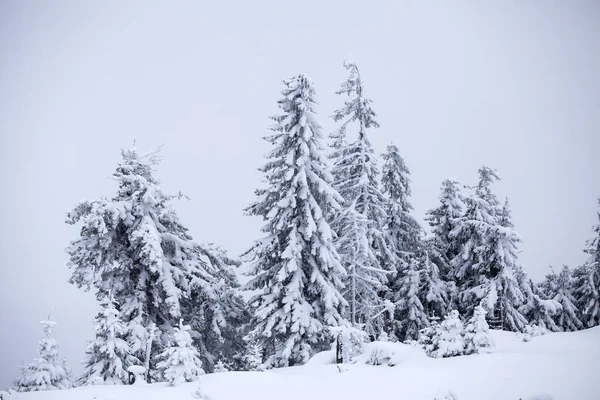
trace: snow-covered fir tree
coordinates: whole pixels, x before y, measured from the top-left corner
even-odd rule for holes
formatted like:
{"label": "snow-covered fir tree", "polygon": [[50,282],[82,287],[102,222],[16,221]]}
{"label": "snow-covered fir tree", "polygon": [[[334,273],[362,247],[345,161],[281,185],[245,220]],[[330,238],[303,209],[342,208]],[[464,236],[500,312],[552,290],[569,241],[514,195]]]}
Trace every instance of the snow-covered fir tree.
{"label": "snow-covered fir tree", "polygon": [[[244,337],[250,317],[250,311],[238,291],[239,285],[234,271],[241,263],[231,258],[219,247],[211,243],[203,243],[196,249],[199,264],[206,273],[203,279],[196,279],[192,281],[192,291],[189,297],[183,301],[184,314],[191,328],[191,334],[194,344],[198,348],[204,369],[209,372],[213,371],[219,359],[226,362],[235,370],[242,369],[241,357],[245,349]],[[200,289],[195,291],[196,286]]]}
{"label": "snow-covered fir tree", "polygon": [[341,122],[344,130],[352,124],[357,125],[358,139],[342,148],[333,168],[336,178],[335,187],[344,199],[344,207],[335,217],[332,223],[338,237],[336,245],[347,273],[345,296],[350,306],[350,319],[354,326],[362,326],[369,335],[377,338],[383,327],[386,314],[384,297],[388,280],[388,272],[392,271],[395,264],[393,253],[388,249],[383,231],[387,216],[385,209],[385,199],[378,187],[378,171],[373,149],[367,137],[367,129],[380,127],[371,106],[371,101],[364,96],[361,78],[356,64],[347,62],[345,66],[351,74],[337,93],[349,96],[343,107],[335,112],[333,117],[336,122]]}
{"label": "snow-covered fir tree", "polygon": [[520,287],[517,277],[517,272],[520,268],[517,263],[518,245],[521,241],[520,237],[514,230],[509,201],[505,198],[505,202],[499,213],[496,227],[490,231],[490,238],[494,247],[491,259],[492,264],[497,268],[498,273],[494,280],[497,299],[492,309],[489,297],[486,311],[491,314],[487,317],[494,322],[494,328],[512,331],[522,331],[527,324],[526,318],[520,313],[519,308],[525,301],[525,297]]}
{"label": "snow-covered fir tree", "polygon": [[38,342],[37,351],[38,357],[35,358],[33,362],[22,367],[21,372],[21,376],[15,383],[15,390],[19,392],[23,392],[53,390],[67,389],[72,387],[71,375],[69,370],[66,366],[64,359],[59,358],[59,346],[52,334],[57,322],[46,320],[41,322],[44,334],[44,337]]}
{"label": "snow-covered fir tree", "polygon": [[78,384],[83,385],[110,384],[128,384],[127,368],[137,361],[131,354],[130,347],[126,340],[127,329],[120,319],[118,311],[111,297],[107,296],[101,303],[101,309],[95,319],[95,339],[88,344],[86,351],[86,357],[83,363],[84,367],[84,372],[80,378]]}
{"label": "snow-covered fir tree", "polygon": [[523,304],[519,309],[520,313],[524,316],[530,325],[534,325],[547,330],[555,332],[561,330],[554,321],[553,316],[557,314],[561,309],[561,305],[557,302],[548,298],[538,286],[526,274],[522,267],[518,267],[516,276],[525,299]]}
{"label": "snow-covered fir tree", "polygon": [[[591,327],[600,325],[600,222],[592,228],[596,236],[588,241],[584,250],[589,256],[587,262],[580,268],[576,271],[575,294],[578,305],[582,314],[582,321],[586,327]],[[598,218],[600,221],[600,211],[598,211]],[[600,207],[600,198],[598,202]]]}
{"label": "snow-covered fir tree", "polygon": [[574,331],[583,329],[584,325],[579,318],[579,311],[575,303],[576,301],[573,295],[573,277],[570,268],[565,265],[558,275],[553,271],[547,275],[542,287],[546,295],[561,305],[561,309],[554,315],[554,320],[561,331]]}
{"label": "snow-covered fir tree", "polygon": [[457,227],[449,234],[461,243],[460,251],[451,261],[459,291],[459,307],[467,315],[472,315],[474,308],[480,304],[486,309],[489,318],[497,328],[506,330],[519,331],[526,325],[526,321],[517,308],[524,302],[524,297],[515,275],[517,268],[517,244],[522,240],[513,228],[510,218],[510,209],[507,203],[501,208],[497,199],[491,188],[491,184],[499,178],[496,172],[485,166],[479,169],[479,182],[475,189],[475,193],[466,199],[467,208],[464,216],[459,219]]}
{"label": "snow-covered fir tree", "polygon": [[244,354],[243,359],[245,366],[244,370],[251,371],[264,371],[264,351],[259,341],[255,340],[250,340],[247,344],[245,356]]}
{"label": "snow-covered fir tree", "polygon": [[284,82],[285,86],[279,106],[283,114],[275,117],[274,134],[264,138],[275,147],[267,156],[269,161],[261,170],[265,175],[268,187],[256,191],[257,201],[247,208],[248,215],[262,216],[266,223],[262,231],[267,235],[249,251],[255,256],[250,265],[254,277],[249,283],[249,287],[262,290],[252,301],[256,308],[251,324],[253,333],[268,355],[267,365],[274,368],[306,362],[313,352],[326,349],[330,343],[325,334],[327,326],[336,326],[345,322],[343,315],[347,304],[341,293],[344,270],[333,242],[333,234],[326,218],[332,209],[338,208],[342,198],[331,186],[332,180],[324,150],[322,132],[315,114],[316,99],[313,82],[305,75],[301,74]]}
{"label": "snow-covered fir tree", "polygon": [[408,265],[404,271],[400,272],[401,276],[396,282],[397,286],[394,291],[394,295],[393,299],[395,304],[396,335],[401,341],[418,339],[419,332],[429,324],[428,317],[419,298],[421,283],[420,268],[421,270],[420,260],[415,257],[411,257]]}
{"label": "snow-covered fir tree", "polygon": [[442,182],[441,193],[439,197],[440,205],[436,208],[428,211],[425,218],[429,223],[436,245],[445,256],[448,261],[452,260],[460,251],[460,244],[455,237],[450,233],[455,230],[462,221],[460,219],[463,215],[465,211],[465,197],[461,190],[462,185],[455,179],[447,179]]}
{"label": "snow-covered fir tree", "polygon": [[160,355],[161,360],[157,365],[164,378],[170,385],[175,386],[182,383],[196,381],[204,372],[198,352],[193,346],[191,337],[189,332],[191,327],[184,325],[181,319],[178,327],[174,328],[174,337],[175,345],[167,348]]}
{"label": "snow-covered fir tree", "polygon": [[449,283],[442,280],[439,264],[443,265],[444,257],[439,254],[439,250],[434,246],[434,242],[429,240],[425,240],[423,245],[422,262],[420,271],[421,275],[420,299],[421,299],[426,312],[430,320],[435,319],[441,319],[447,312],[451,304],[449,291],[451,290]]}
{"label": "snow-covered fir tree", "polygon": [[436,331],[431,339],[431,343],[428,347],[428,355],[435,358],[443,358],[463,355],[465,351],[464,332],[464,326],[460,318],[459,312],[456,310],[452,310],[437,327]]}
{"label": "snow-covered fir tree", "polygon": [[397,270],[403,270],[411,256],[415,256],[421,245],[420,240],[423,229],[410,213],[413,208],[409,201],[411,193],[410,186],[410,172],[399,152],[398,147],[390,143],[382,157],[384,161],[381,180],[382,192],[386,198],[386,208],[387,214],[385,230],[389,247],[395,254],[399,262]]}
{"label": "snow-covered fir tree", "polygon": [[69,265],[72,270],[70,282],[87,290],[93,289],[99,301],[110,293],[119,305],[120,317],[128,330],[127,337],[132,353],[147,370],[148,377],[155,375],[155,357],[169,344],[167,339],[180,318],[191,320],[190,316],[201,314],[203,318],[195,321],[192,334],[211,330],[217,339],[202,348],[204,358],[215,358],[220,355],[208,354],[223,347],[211,345],[223,338],[224,328],[239,315],[239,308],[231,307],[233,299],[229,290],[233,275],[225,272],[226,263],[217,264],[208,254],[214,252],[195,243],[171,206],[171,200],[180,197],[165,194],[153,174],[160,159],[157,151],[142,156],[134,149],[122,151],[122,158],[113,176],[119,187],[115,196],[94,201],[83,201],[68,214],[67,224],[81,224],[80,237],[66,249],[70,257]]}
{"label": "snow-covered fir tree", "polygon": [[474,311],[473,315],[465,325],[464,342],[465,340],[465,350],[466,354],[478,353],[482,349],[487,349],[494,346],[494,342],[489,331],[489,326],[486,320],[486,310],[481,306],[477,306]]}

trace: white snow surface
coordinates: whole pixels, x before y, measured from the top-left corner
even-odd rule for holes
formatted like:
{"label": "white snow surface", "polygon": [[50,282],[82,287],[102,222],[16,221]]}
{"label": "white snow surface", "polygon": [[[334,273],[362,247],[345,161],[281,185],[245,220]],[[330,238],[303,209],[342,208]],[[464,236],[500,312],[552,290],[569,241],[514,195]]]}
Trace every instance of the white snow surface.
{"label": "white snow surface", "polygon": [[[307,400],[328,400],[332,399],[355,400],[373,399],[434,400],[440,394],[453,393],[458,400],[517,400],[521,399],[584,400],[596,400],[600,398],[600,381],[597,374],[600,369],[600,327],[567,333],[552,333],[532,338],[530,342],[522,342],[522,335],[506,332],[490,331],[496,346],[490,353],[439,359],[427,357],[411,346],[387,342],[380,342],[367,345],[365,354],[356,358],[355,364],[332,365],[333,351],[318,354],[304,366],[278,369],[261,372],[225,372],[206,375],[200,378],[201,389],[212,400]],[[14,394],[11,400],[193,400],[192,394],[199,386],[194,382],[171,387],[164,383],[136,386],[92,386],[63,390]],[[364,364],[374,349],[393,355],[394,366],[381,365],[375,366]]]}

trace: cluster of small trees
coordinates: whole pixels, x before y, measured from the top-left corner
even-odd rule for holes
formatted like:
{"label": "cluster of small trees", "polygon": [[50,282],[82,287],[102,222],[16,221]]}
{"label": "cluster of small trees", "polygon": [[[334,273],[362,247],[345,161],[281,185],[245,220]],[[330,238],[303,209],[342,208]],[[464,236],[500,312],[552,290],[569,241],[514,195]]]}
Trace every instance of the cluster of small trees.
{"label": "cluster of small trees", "polygon": [[[153,173],[158,161],[157,151],[143,156],[134,149],[125,151],[113,177],[119,186],[114,197],[82,202],[68,214],[67,223],[80,226],[80,235],[68,248],[71,283],[94,292],[102,308],[96,319],[96,336],[86,349],[85,374],[78,379],[79,384],[127,384],[131,366],[143,367],[146,381],[167,381],[172,384],[194,380],[202,373],[229,370],[259,370],[303,363],[314,353],[331,347],[332,333],[358,329],[372,340],[382,336],[401,341],[418,339],[421,332],[429,327],[431,354],[470,353],[486,346],[488,322],[492,328],[523,332],[529,325],[568,330],[599,324],[600,250],[598,237],[589,244],[590,262],[573,272],[550,277],[542,287],[533,283],[517,260],[519,237],[512,225],[509,202],[500,203],[491,187],[499,177],[490,167],[480,167],[478,184],[469,188],[452,179],[443,181],[439,206],[426,214],[432,233],[428,236],[412,214],[409,170],[394,143],[387,146],[380,165],[368,137],[379,125],[356,64],[345,63],[349,76],[337,93],[345,98],[343,106],[332,114],[338,127],[330,136],[329,150],[316,113],[316,92],[313,82],[304,73],[285,81],[272,134],[264,138],[273,146],[263,167],[265,186],[256,191],[256,200],[245,211],[264,220],[263,235],[243,256],[253,277],[246,286],[258,292],[246,305],[234,270],[241,264],[214,245],[195,242],[171,206],[171,201],[182,196],[165,195]],[[58,383],[38,384],[36,380],[21,379],[19,390],[34,390],[66,387]],[[447,331],[459,329],[460,346],[447,342]],[[465,330],[457,313],[469,320]],[[448,315],[439,326],[435,321]]]}

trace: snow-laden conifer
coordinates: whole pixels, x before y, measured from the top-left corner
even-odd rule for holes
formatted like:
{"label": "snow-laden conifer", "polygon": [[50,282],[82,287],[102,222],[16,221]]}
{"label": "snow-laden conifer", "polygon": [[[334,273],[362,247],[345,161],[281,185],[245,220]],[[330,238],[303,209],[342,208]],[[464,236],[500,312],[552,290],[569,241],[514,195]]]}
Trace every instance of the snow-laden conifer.
{"label": "snow-laden conifer", "polygon": [[128,384],[127,368],[137,362],[131,354],[130,346],[126,340],[127,328],[120,319],[118,311],[112,298],[108,297],[101,302],[101,309],[95,319],[95,339],[88,344],[86,351],[86,357],[83,363],[84,367],[84,372],[79,380],[79,384],[85,385],[106,384]]}
{"label": "snow-laden conifer", "polygon": [[233,274],[226,271],[231,263],[216,261],[224,259],[212,249],[203,247],[194,241],[171,206],[171,201],[179,196],[165,195],[153,173],[159,161],[158,151],[141,156],[135,149],[122,151],[122,158],[113,176],[118,186],[116,196],[93,201],[83,201],[68,214],[67,224],[81,224],[80,237],[66,249],[70,257],[69,265],[72,270],[71,283],[88,290],[93,289],[98,299],[102,300],[110,293],[119,305],[120,317],[129,331],[127,337],[132,353],[147,370],[148,377],[154,375],[155,356],[167,345],[164,333],[171,332],[182,316],[189,320],[194,315],[202,315],[202,320],[194,320],[193,333],[210,331],[215,339],[201,349],[203,359],[214,359],[222,347],[215,344],[226,341],[223,333],[239,315],[241,307],[228,288],[235,284]]}
{"label": "snow-laden conifer", "polygon": [[473,315],[465,325],[464,342],[465,340],[465,350],[466,354],[471,354],[480,352],[481,349],[488,349],[494,346],[494,342],[489,331],[489,326],[486,320],[486,310],[481,306],[477,306],[474,311]]}
{"label": "snow-laden conifer", "polygon": [[376,338],[383,329],[385,314],[384,295],[388,278],[387,273],[393,270],[395,263],[393,254],[388,248],[383,231],[387,216],[385,209],[385,199],[378,187],[379,172],[376,163],[373,149],[367,137],[367,129],[380,127],[375,119],[376,115],[371,106],[371,100],[364,96],[363,86],[358,68],[354,63],[346,62],[345,67],[351,72],[348,80],[344,82],[337,94],[349,96],[343,107],[335,112],[333,117],[336,122],[342,122],[342,130],[356,125],[358,138],[341,149],[334,165],[335,187],[343,198],[344,206],[331,223],[338,236],[336,246],[347,272],[345,297],[350,305],[350,319],[354,326],[363,326],[368,334]]}
{"label": "snow-laden conifer", "polygon": [[38,342],[37,351],[38,357],[35,358],[33,362],[22,367],[21,372],[21,376],[15,383],[15,390],[19,392],[23,392],[53,390],[67,389],[72,387],[72,383],[69,369],[66,366],[64,359],[59,358],[59,347],[57,342],[52,335],[57,322],[45,320],[40,322],[45,336]]}
{"label": "snow-laden conifer", "polygon": [[423,247],[422,259],[420,271],[421,277],[420,298],[422,302],[429,319],[435,318],[440,319],[446,314],[450,306],[450,287],[449,283],[442,280],[439,264],[443,264],[444,257],[440,255],[438,250],[431,241],[425,240]]}
{"label": "snow-laden conifer", "polygon": [[519,312],[524,316],[530,325],[535,325],[543,329],[555,332],[559,331],[560,329],[553,320],[553,316],[557,314],[561,309],[561,305],[557,302],[548,298],[538,286],[527,275],[521,267],[517,271],[517,278],[525,299],[524,304],[519,308]]}
{"label": "snow-laden conifer", "polygon": [[404,271],[398,273],[402,276],[395,282],[398,286],[394,288],[394,300],[396,307],[394,315],[396,320],[396,336],[401,340],[416,340],[421,330],[429,324],[428,317],[426,313],[419,297],[421,285],[421,277],[420,270],[422,266],[419,259],[412,257],[407,267]]}
{"label": "snow-laden conifer", "polygon": [[444,319],[437,329],[431,340],[428,355],[435,358],[443,358],[463,355],[465,351],[464,332],[464,326],[457,310],[452,310]]}
{"label": "snow-laden conifer", "polygon": [[387,217],[385,227],[385,232],[390,250],[394,252],[399,262],[396,269],[400,271],[406,266],[411,256],[415,256],[421,245],[420,240],[423,229],[410,213],[413,208],[409,200],[411,194],[410,185],[410,172],[399,152],[398,147],[391,143],[382,155],[384,162],[381,181],[382,187],[382,192],[386,198],[386,207]]}
{"label": "snow-laden conifer", "polygon": [[573,296],[573,279],[571,271],[568,266],[564,266],[560,273],[556,274],[554,271],[546,276],[543,286],[544,291],[547,296],[561,305],[561,309],[554,315],[554,320],[561,331],[575,331],[585,327],[579,318],[579,310],[575,304],[576,300]]}
{"label": "snow-laden conifer", "polygon": [[462,186],[457,179],[447,179],[442,182],[441,193],[438,198],[441,203],[437,208],[430,210],[426,213],[426,219],[431,227],[431,231],[437,245],[446,257],[448,261],[452,260],[460,250],[460,244],[455,237],[450,233],[455,230],[461,222],[461,218],[465,211],[465,197],[461,190]]}
{"label": "snow-laden conifer", "polygon": [[284,82],[283,98],[278,102],[283,115],[275,117],[274,134],[265,138],[274,147],[267,156],[269,160],[261,170],[265,175],[267,187],[256,191],[257,201],[247,208],[247,214],[261,216],[266,222],[263,231],[267,237],[257,242],[251,251],[255,256],[250,265],[254,277],[249,283],[249,287],[263,290],[251,301],[257,306],[251,324],[253,334],[260,342],[268,356],[267,364],[274,367],[291,365],[307,361],[313,352],[325,349],[330,342],[325,334],[325,326],[336,326],[344,322],[343,314],[347,303],[341,293],[344,270],[333,244],[333,235],[326,217],[332,209],[338,208],[342,199],[331,186],[332,180],[324,151],[321,129],[315,114],[316,99],[314,85],[306,75],[301,74]]}
{"label": "snow-laden conifer", "polygon": [[174,345],[165,349],[160,356],[161,361],[156,365],[161,371],[164,378],[171,386],[176,386],[182,383],[196,381],[205,372],[202,368],[202,363],[199,357],[198,351],[194,348],[190,334],[190,327],[184,324],[180,321],[179,326],[174,328]]}
{"label": "snow-laden conifer", "polygon": [[517,308],[523,304],[524,297],[515,275],[518,266],[517,259],[517,246],[521,239],[514,229],[510,217],[508,202],[502,208],[491,188],[491,184],[500,178],[496,172],[485,166],[479,169],[479,181],[474,194],[466,199],[467,209],[458,226],[449,235],[461,243],[460,252],[452,259],[451,264],[454,271],[459,290],[459,304],[462,311],[471,316],[475,307],[480,304],[486,309],[489,318],[497,328],[516,331],[522,330],[526,321]]}
{"label": "snow-laden conifer", "polygon": [[244,364],[245,370],[250,371],[262,371],[265,369],[264,364],[264,351],[262,346],[259,341],[255,340],[251,340],[247,343],[246,352],[243,357]]}

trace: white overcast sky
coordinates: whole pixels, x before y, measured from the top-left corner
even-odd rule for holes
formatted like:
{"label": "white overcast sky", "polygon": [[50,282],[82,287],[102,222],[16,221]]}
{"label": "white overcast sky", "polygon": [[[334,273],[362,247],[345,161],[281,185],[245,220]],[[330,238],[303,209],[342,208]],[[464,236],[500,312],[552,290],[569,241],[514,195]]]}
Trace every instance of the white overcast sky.
{"label": "white overcast sky", "polygon": [[328,117],[343,100],[333,94],[346,75],[341,62],[351,58],[361,67],[367,95],[372,98],[382,127],[370,134],[377,153],[394,140],[412,171],[413,202],[417,218],[436,205],[440,182],[450,176],[474,184],[479,166],[485,163],[498,170],[503,180],[495,187],[498,194],[511,199],[516,227],[524,238],[520,260],[535,279],[541,279],[551,265],[576,265],[584,261],[583,244],[592,234],[600,191],[600,1],[314,1],[156,2],[7,0],[0,2],[0,266],[0,389],[17,377],[19,365],[34,358],[36,342],[41,336],[39,321],[49,314],[59,323],[56,334],[69,365],[78,372],[86,341],[93,338],[94,299],[68,284],[65,248],[79,230],[64,223],[65,215],[79,200],[114,194],[115,184],[110,178],[122,149],[137,141],[137,148],[150,151],[164,142],[163,161],[158,174],[168,192],[184,191],[192,200],[174,205],[196,239],[216,242],[237,256],[259,235],[260,220],[242,215],[242,208],[252,200],[266,148],[261,139],[268,131],[284,79],[303,71],[312,77],[318,89],[321,122],[327,132],[334,126]]}

